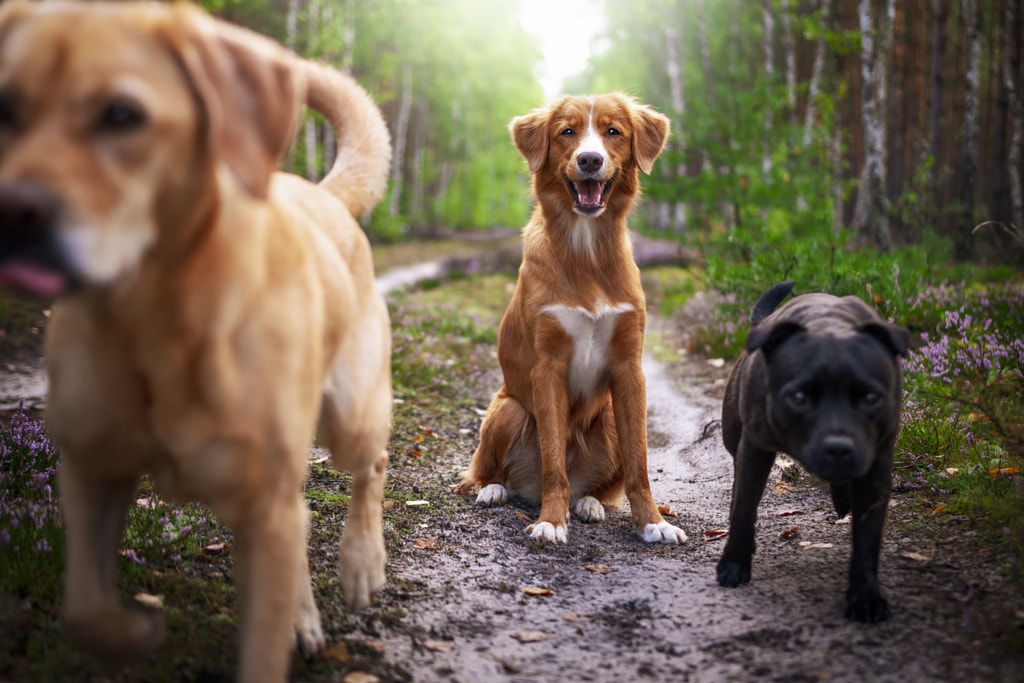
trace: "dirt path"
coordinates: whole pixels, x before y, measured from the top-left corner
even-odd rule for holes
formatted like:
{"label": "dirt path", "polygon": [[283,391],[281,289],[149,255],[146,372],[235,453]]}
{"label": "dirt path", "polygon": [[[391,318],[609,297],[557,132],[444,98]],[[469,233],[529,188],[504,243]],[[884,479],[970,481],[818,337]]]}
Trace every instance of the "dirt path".
{"label": "dirt path", "polygon": [[[709,372],[704,359],[669,365],[645,356],[649,410],[650,470],[655,500],[679,513],[674,519],[691,538],[683,547],[650,546],[632,534],[626,506],[598,525],[570,524],[568,545],[546,546],[527,541],[523,530],[537,511],[525,505],[480,510],[469,501],[453,514],[424,513],[419,534],[437,544],[434,549],[411,550],[389,557],[389,570],[396,578],[382,596],[381,611],[400,610],[401,618],[392,628],[375,619],[369,635],[384,648],[383,658],[419,681],[747,681],[755,678],[782,681],[1018,681],[1024,679],[1021,615],[1009,605],[1018,595],[979,554],[980,543],[954,519],[933,538],[910,538],[905,531],[915,514],[895,500],[883,547],[881,580],[894,609],[892,619],[880,625],[851,624],[843,616],[850,541],[849,524],[837,523],[826,489],[805,477],[786,477],[777,469],[761,506],[753,582],[736,590],[717,587],[714,570],[723,541],[706,539],[705,530],[726,530],[732,471],[716,422],[727,367]],[[532,596],[523,592],[530,587],[551,590],[551,595]],[[454,487],[455,467],[438,476]],[[466,438],[465,467],[475,442]],[[795,527],[800,531],[783,540],[779,534]]]}

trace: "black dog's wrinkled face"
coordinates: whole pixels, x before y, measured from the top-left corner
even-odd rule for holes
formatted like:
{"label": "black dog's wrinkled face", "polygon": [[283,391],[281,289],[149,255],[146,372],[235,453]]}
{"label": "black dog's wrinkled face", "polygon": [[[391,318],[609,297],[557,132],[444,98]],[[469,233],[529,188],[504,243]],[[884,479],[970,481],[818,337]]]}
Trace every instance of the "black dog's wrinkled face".
{"label": "black dog's wrinkled face", "polygon": [[880,326],[839,336],[813,336],[798,325],[764,348],[768,374],[768,416],[775,434],[784,442],[785,450],[812,473],[830,482],[847,482],[864,476],[875,461],[878,449],[891,440],[899,425],[900,375],[895,353],[878,334]]}

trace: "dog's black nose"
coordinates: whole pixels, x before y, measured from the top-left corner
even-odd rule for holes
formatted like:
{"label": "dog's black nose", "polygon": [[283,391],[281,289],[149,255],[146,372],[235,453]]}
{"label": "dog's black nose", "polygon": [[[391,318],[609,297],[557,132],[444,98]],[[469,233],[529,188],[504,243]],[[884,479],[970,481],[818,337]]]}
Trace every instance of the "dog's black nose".
{"label": "dog's black nose", "polygon": [[854,442],[850,437],[844,436],[830,436],[825,438],[823,446],[826,454],[835,462],[842,462],[848,459],[854,450]]}
{"label": "dog's black nose", "polygon": [[577,164],[580,171],[586,173],[594,173],[601,169],[604,160],[601,154],[594,152],[584,152],[577,155]]}
{"label": "dog's black nose", "polygon": [[52,230],[58,215],[60,202],[58,196],[46,186],[35,182],[13,181],[0,184],[0,244],[12,251],[36,241],[42,233]]}

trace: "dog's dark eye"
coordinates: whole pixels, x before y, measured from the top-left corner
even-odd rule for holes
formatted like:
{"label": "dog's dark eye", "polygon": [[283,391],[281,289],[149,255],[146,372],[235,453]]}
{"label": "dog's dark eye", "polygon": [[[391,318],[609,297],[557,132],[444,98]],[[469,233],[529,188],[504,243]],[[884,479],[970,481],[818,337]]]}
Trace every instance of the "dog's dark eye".
{"label": "dog's dark eye", "polygon": [[787,402],[794,408],[802,408],[806,406],[808,402],[808,396],[803,392],[798,390],[789,393],[786,397]]}
{"label": "dog's dark eye", "polygon": [[863,397],[862,401],[866,406],[873,407],[877,405],[881,402],[881,396],[877,393],[873,392],[869,392]]}
{"label": "dog's dark eye", "polygon": [[128,132],[142,127],[148,121],[145,112],[136,104],[123,101],[113,101],[107,105],[101,113],[98,123],[98,128],[103,131],[110,132]]}
{"label": "dog's dark eye", "polygon": [[559,134],[566,137],[571,136],[575,134],[575,131],[571,128],[566,128]]}
{"label": "dog's dark eye", "polygon": [[617,129],[613,127],[609,127],[607,134],[610,136],[617,136],[621,135],[621,132]]}

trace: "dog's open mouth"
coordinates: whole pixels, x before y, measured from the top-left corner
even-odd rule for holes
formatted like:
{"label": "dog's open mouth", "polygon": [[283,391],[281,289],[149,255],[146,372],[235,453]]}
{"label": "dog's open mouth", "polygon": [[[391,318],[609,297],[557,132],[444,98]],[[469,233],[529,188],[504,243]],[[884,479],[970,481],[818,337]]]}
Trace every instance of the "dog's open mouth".
{"label": "dog's open mouth", "polygon": [[584,215],[592,216],[600,213],[605,207],[605,203],[615,179],[615,175],[605,183],[594,179],[584,179],[574,182],[565,176],[566,184],[573,198],[576,211]]}

